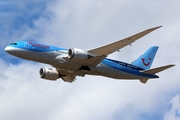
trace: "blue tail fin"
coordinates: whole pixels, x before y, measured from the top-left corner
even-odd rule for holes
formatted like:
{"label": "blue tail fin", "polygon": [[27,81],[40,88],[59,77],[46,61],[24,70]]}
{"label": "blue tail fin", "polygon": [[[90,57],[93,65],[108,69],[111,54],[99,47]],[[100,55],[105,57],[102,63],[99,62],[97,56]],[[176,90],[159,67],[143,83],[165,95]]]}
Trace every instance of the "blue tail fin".
{"label": "blue tail fin", "polygon": [[141,68],[147,70],[145,69],[150,69],[151,66],[157,51],[159,47],[157,46],[153,46],[146,51],[146,52],[133,62],[132,61],[132,65],[134,65]]}

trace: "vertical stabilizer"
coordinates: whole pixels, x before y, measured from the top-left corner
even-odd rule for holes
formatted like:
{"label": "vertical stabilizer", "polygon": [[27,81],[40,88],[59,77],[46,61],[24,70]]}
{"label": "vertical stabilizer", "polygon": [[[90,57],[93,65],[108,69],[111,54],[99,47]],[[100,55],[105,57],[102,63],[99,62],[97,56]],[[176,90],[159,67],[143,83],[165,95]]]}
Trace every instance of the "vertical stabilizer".
{"label": "vertical stabilizer", "polygon": [[132,65],[134,65],[141,68],[147,70],[145,69],[150,69],[150,68],[152,64],[157,51],[159,47],[157,46],[153,46],[146,51],[146,52],[133,62],[132,61]]}

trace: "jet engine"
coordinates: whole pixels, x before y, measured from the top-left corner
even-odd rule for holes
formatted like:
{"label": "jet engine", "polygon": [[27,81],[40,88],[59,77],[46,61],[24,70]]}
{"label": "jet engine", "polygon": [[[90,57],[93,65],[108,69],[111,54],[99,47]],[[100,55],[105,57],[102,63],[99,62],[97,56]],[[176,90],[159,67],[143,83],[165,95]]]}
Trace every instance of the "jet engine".
{"label": "jet engine", "polygon": [[56,69],[48,68],[44,68],[46,67],[42,68],[39,70],[40,77],[44,79],[51,80],[57,80],[60,76],[57,70]]}
{"label": "jet engine", "polygon": [[85,51],[80,49],[74,48],[70,48],[68,51],[68,55],[70,59],[81,60],[86,60],[91,56],[88,54],[89,53]]}

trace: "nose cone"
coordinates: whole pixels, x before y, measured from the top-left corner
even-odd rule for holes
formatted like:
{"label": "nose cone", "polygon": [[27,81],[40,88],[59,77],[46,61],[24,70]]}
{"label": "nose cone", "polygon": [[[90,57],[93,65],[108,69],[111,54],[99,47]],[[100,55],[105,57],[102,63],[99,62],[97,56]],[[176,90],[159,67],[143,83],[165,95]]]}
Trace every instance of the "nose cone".
{"label": "nose cone", "polygon": [[10,51],[10,47],[8,45],[5,49],[6,52],[9,52]]}
{"label": "nose cone", "polygon": [[12,46],[7,46],[5,49],[6,52],[10,54],[13,54],[15,52],[15,48],[11,47]]}

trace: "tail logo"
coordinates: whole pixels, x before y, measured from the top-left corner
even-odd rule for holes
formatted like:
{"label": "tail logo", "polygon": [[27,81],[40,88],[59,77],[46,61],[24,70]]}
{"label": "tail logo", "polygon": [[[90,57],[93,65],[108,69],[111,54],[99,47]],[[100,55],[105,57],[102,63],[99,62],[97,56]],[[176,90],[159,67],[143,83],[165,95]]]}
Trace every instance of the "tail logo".
{"label": "tail logo", "polygon": [[[151,62],[145,63],[145,59],[143,58],[141,59],[143,64],[146,66],[148,66],[150,63]],[[148,59],[151,61],[151,58]]]}

